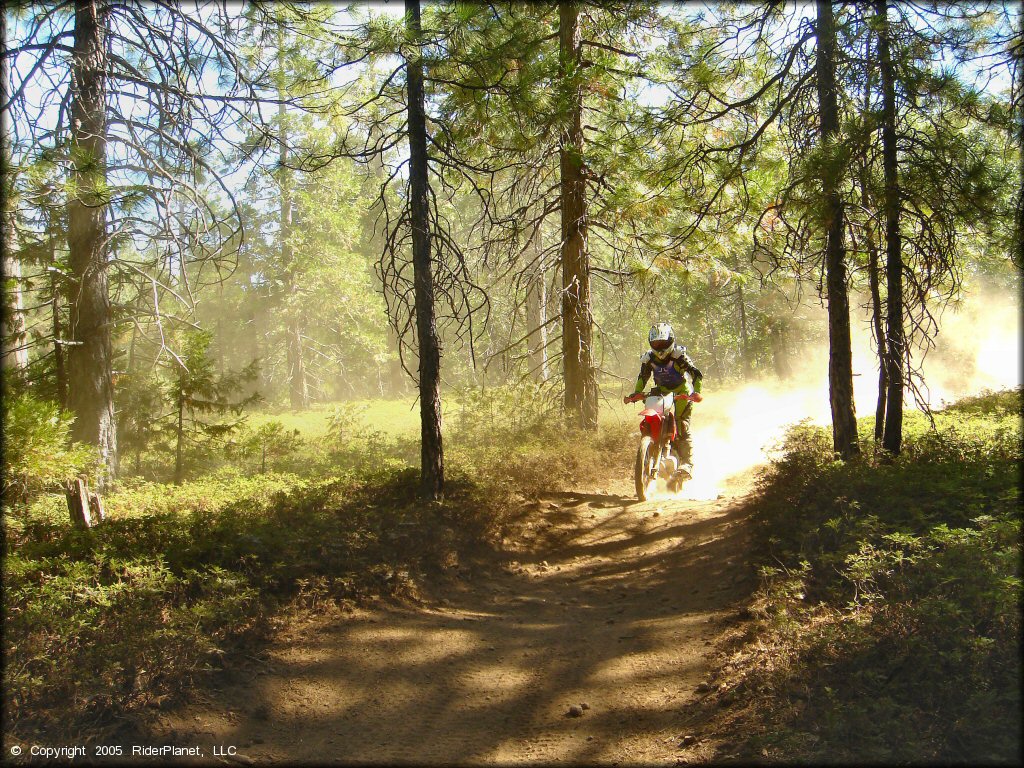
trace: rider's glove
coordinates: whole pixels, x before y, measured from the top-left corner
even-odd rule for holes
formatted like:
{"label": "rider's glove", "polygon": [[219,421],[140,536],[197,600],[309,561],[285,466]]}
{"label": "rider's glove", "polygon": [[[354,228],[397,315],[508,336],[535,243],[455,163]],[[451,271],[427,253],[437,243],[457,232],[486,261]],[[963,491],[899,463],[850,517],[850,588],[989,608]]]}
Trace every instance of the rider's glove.
{"label": "rider's glove", "polygon": [[643,393],[634,393],[624,397],[623,400],[624,404],[635,402],[639,400],[643,397]]}
{"label": "rider's glove", "polygon": [[700,392],[695,392],[691,394],[689,399],[693,402],[697,402],[698,403],[702,401],[703,398]]}

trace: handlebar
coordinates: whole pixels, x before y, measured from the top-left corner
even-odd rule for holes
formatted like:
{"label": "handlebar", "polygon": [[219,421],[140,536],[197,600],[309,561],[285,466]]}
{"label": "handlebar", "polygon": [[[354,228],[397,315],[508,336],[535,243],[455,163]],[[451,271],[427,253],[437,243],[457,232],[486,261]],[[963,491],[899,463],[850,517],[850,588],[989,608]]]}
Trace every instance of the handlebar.
{"label": "handlebar", "polygon": [[[628,395],[623,398],[623,404],[633,403],[642,400],[651,395],[661,394],[653,391],[645,394],[641,392]],[[684,400],[696,403],[703,400],[701,393],[694,392],[690,394],[675,396],[679,400]]]}

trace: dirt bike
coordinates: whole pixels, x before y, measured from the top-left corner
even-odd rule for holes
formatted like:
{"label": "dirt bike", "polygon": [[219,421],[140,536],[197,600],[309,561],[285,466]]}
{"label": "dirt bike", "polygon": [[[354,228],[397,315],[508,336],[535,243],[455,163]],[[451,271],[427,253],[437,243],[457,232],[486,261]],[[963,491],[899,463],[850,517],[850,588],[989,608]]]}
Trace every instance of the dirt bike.
{"label": "dirt bike", "polygon": [[[671,444],[676,435],[676,424],[674,402],[676,398],[671,392],[663,395],[653,390],[647,394],[639,393],[626,397],[625,402],[634,402],[644,398],[644,408],[640,413],[641,418],[640,427],[641,438],[637,451],[634,470],[635,487],[639,501],[645,501],[653,496],[659,476],[666,479],[668,490],[674,493],[681,489],[684,479],[678,471],[678,458],[672,454]],[[698,402],[694,395],[685,395],[677,399]]]}

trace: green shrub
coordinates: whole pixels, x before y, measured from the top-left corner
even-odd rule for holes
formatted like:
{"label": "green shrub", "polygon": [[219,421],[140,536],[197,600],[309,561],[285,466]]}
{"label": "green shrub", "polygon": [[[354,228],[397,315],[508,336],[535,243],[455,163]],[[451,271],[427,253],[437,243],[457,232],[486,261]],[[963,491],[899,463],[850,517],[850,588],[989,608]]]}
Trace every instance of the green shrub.
{"label": "green shrub", "polygon": [[272,420],[262,423],[257,427],[243,426],[229,439],[227,454],[229,458],[237,458],[246,461],[253,471],[262,473],[279,470],[290,464],[304,444],[298,429],[287,430],[281,421]]}
{"label": "green shrub", "polygon": [[328,434],[335,440],[339,442],[349,441],[362,435],[367,431],[365,427],[365,415],[368,409],[368,405],[351,402],[344,402],[335,406],[327,416]]}
{"label": "green shrub", "polygon": [[37,399],[28,394],[20,394],[5,404],[3,420],[4,457],[3,494],[5,502],[9,507],[22,506],[42,492],[56,489],[89,468],[95,457],[94,452],[85,446],[72,443],[69,432],[74,418],[61,412],[55,403]]}
{"label": "green shrub", "polygon": [[849,585],[837,572],[862,541],[877,542],[886,532],[925,533],[935,525],[970,526],[975,518],[1016,510],[1020,496],[1021,426],[1017,412],[1007,407],[1005,394],[991,395],[996,404],[985,407],[975,398],[964,409],[954,406],[936,415],[938,431],[920,430],[924,417],[907,414],[911,427],[901,455],[891,462],[873,461],[869,455],[845,463],[834,458],[828,429],[804,424],[790,430],[783,443],[783,453],[761,477],[760,514],[769,530],[771,553],[787,564],[808,559],[813,573],[808,586],[814,598],[836,597],[830,590],[840,590],[847,601],[850,597]]}
{"label": "green shrub", "polygon": [[[115,400],[117,411],[118,445],[122,472],[131,469],[137,476],[143,473],[143,455],[158,454],[169,467],[173,457],[173,430],[154,415],[165,411],[165,393],[160,378],[152,372],[120,374],[115,391]],[[151,457],[149,464],[154,463]]]}
{"label": "green shrub", "polygon": [[52,558],[28,559],[15,555],[6,562],[7,658],[13,662],[5,677],[5,704],[11,722],[22,722],[38,732],[96,739],[116,720],[114,716],[174,696],[197,675],[209,669],[222,641],[251,627],[259,616],[257,592],[237,576],[213,565],[173,573],[159,556],[109,557],[100,550],[87,559],[71,559],[66,554]]}
{"label": "green shrub", "polygon": [[828,431],[803,424],[790,431],[781,456],[763,475],[759,490],[759,511],[767,568],[754,612],[762,621],[758,644],[772,653],[758,652],[749,687],[761,691],[761,717],[775,736],[752,739],[752,750],[771,742],[785,754],[801,759],[839,761],[1012,761],[1020,751],[1021,554],[1020,487],[1021,438],[1020,391],[974,397],[936,414],[936,430],[927,429],[923,417],[908,414],[905,447],[899,458],[876,462],[869,456],[843,463],[833,459]]}
{"label": "green shrub", "polygon": [[460,390],[457,395],[458,407],[454,414],[451,433],[456,442],[491,443],[499,440],[506,443],[510,441],[517,442],[528,436],[548,436],[561,426],[562,420],[559,405],[551,399],[551,392],[534,383],[520,383],[488,388],[470,387]]}

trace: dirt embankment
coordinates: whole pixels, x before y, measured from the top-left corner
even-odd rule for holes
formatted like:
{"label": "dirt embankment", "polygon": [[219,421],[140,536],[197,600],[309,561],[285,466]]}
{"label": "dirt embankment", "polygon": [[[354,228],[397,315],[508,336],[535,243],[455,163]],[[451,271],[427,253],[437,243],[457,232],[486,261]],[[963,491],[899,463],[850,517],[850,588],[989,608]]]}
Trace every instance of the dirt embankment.
{"label": "dirt embankment", "polygon": [[[681,720],[681,709],[703,693],[714,649],[757,581],[749,560],[748,477],[712,502],[667,497],[639,505],[624,482],[599,493],[552,494],[526,509],[524,527],[504,559],[452,583],[426,606],[362,609],[284,628],[260,659],[229,668],[220,678],[221,687],[200,693],[199,702],[159,717],[153,738],[165,743],[201,745],[209,761],[248,762],[471,764],[547,763],[670,764],[707,759],[715,753],[716,738]],[[214,759],[214,746],[237,754]]]}

